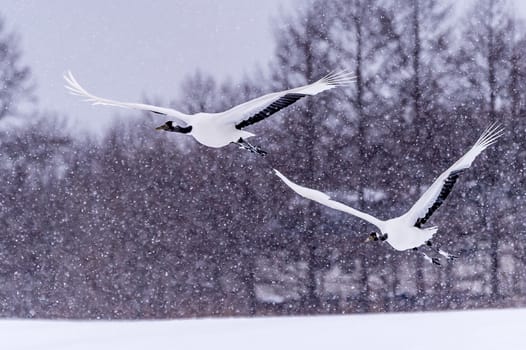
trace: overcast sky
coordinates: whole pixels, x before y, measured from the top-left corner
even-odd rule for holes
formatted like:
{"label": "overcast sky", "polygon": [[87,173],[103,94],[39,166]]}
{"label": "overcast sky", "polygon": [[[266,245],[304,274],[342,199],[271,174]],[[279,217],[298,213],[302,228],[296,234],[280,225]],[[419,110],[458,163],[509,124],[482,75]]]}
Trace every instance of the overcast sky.
{"label": "overcast sky", "polygon": [[[166,101],[175,96],[181,79],[198,68],[221,79],[227,76],[238,77],[258,64],[264,67],[273,55],[273,19],[281,12],[290,12],[306,0],[271,0],[259,1],[237,0],[169,0],[152,2],[144,0],[92,0],[88,1],[72,0],[2,0],[0,11],[10,29],[20,33],[24,62],[31,66],[36,82],[40,109],[55,111],[70,117],[77,116],[81,121],[97,128],[117,112],[123,112],[111,107],[92,106],[67,93],[63,87],[62,74],[69,68],[87,90],[99,96],[127,101],[141,101],[143,96],[158,97]],[[521,13],[526,13],[526,0],[516,0]]]}
{"label": "overcast sky", "polygon": [[74,116],[100,124],[117,112],[115,108],[98,106],[94,107],[65,92],[62,75],[69,68],[87,90],[100,96],[127,101],[140,101],[143,96],[159,97],[166,101],[175,95],[181,79],[187,74],[199,69],[221,78],[228,76],[239,77],[245,71],[250,71],[257,63],[265,67],[273,53],[272,17],[276,17],[280,12],[292,9],[297,0],[273,0],[257,1],[235,0],[183,0],[157,1],[97,0],[83,1],[49,0],[45,1],[3,0],[0,12],[10,30],[15,30],[20,35],[24,62],[31,66],[38,86],[39,108],[56,111],[69,116]]}

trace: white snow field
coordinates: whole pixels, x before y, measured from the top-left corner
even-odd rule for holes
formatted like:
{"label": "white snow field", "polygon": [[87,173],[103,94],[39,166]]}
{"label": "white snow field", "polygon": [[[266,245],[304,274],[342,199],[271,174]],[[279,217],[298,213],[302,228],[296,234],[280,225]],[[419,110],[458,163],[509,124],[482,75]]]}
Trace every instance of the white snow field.
{"label": "white snow field", "polygon": [[246,318],[200,319],[164,321],[53,321],[31,320],[0,320],[0,349],[10,350],[25,349],[43,350],[82,349],[113,350],[158,349],[333,349],[423,349],[428,350],[441,349],[506,349],[526,349],[526,309],[396,314],[380,314],[337,316]]}

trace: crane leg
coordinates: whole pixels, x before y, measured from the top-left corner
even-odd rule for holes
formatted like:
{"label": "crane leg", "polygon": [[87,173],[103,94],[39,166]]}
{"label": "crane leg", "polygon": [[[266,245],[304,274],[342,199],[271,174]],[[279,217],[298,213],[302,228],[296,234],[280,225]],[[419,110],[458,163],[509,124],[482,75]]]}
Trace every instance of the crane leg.
{"label": "crane leg", "polygon": [[241,148],[249,151],[252,153],[259,154],[257,155],[263,156],[267,155],[267,152],[256,146],[252,145],[245,140],[244,141],[241,137],[235,144],[239,146]]}
{"label": "crane leg", "polygon": [[426,244],[429,248],[430,247],[438,253],[443,256],[447,259],[452,261],[458,258],[458,256],[452,254],[444,251],[438,247],[435,247],[432,243],[431,241],[427,241]]}

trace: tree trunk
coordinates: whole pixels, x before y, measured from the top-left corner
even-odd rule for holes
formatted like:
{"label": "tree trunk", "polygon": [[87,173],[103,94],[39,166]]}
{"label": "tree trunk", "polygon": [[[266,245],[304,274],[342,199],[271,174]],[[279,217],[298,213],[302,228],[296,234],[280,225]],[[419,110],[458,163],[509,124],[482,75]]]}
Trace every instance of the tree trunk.
{"label": "tree trunk", "polygon": [[[317,291],[317,281],[316,274],[319,264],[316,252],[317,248],[316,222],[319,220],[319,208],[314,202],[310,201],[307,206],[307,214],[305,215],[306,229],[305,235],[308,254],[307,291],[306,297],[304,301],[303,309],[307,314],[319,313],[320,300]],[[305,143],[305,153],[307,157],[306,165],[308,177],[308,183],[313,184],[316,178],[316,170],[318,167],[315,157],[315,144],[317,139],[315,122],[306,124]],[[308,81],[312,81],[315,69],[314,65],[315,63],[311,51],[311,41],[306,41],[303,47],[305,55],[305,64],[306,68],[305,75]],[[312,100],[308,100],[306,116],[309,120],[313,120],[312,110],[314,106]],[[310,23],[310,19],[308,16],[306,27],[306,36],[308,37],[313,31]]]}

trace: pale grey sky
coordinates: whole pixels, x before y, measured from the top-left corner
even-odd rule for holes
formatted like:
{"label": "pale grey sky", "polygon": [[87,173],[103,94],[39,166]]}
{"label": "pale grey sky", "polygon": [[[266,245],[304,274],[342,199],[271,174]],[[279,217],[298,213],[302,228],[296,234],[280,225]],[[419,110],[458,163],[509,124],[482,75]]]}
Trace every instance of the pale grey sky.
{"label": "pale grey sky", "polygon": [[[81,84],[91,92],[100,96],[127,101],[140,101],[145,96],[162,98],[165,102],[176,95],[180,81],[187,74],[199,69],[221,78],[228,76],[238,77],[258,64],[264,67],[273,55],[273,23],[270,19],[282,12],[291,12],[306,0],[160,0],[156,1],[136,0],[92,0],[88,1],[72,0],[2,0],[0,14],[5,18],[8,28],[20,34],[24,61],[32,67],[36,83],[40,109],[56,111],[71,118],[76,116],[80,126],[104,127],[106,121],[122,110],[103,106],[92,106],[67,93],[63,86],[62,74],[70,68]],[[526,14],[526,0],[515,0],[520,13]]]}
{"label": "pale grey sky", "polygon": [[166,101],[175,95],[181,79],[187,74],[199,69],[221,78],[228,76],[239,77],[242,72],[249,71],[257,64],[265,67],[273,53],[273,39],[271,18],[277,16],[280,12],[292,9],[297,0],[273,0],[257,1],[235,0],[181,0],[161,1],[93,0],[89,1],[53,0],[44,1],[26,0],[3,0],[0,13],[5,19],[10,30],[15,30],[20,35],[23,52],[23,61],[31,66],[36,80],[40,108],[57,111],[68,116],[77,116],[82,122],[90,121],[90,125],[101,125],[119,110],[111,107],[92,106],[65,92],[62,75],[70,68],[81,84],[89,91],[100,96],[128,101],[140,101],[143,96],[159,97]]}

